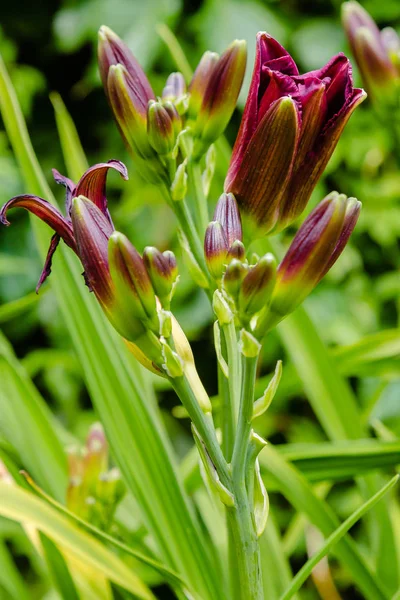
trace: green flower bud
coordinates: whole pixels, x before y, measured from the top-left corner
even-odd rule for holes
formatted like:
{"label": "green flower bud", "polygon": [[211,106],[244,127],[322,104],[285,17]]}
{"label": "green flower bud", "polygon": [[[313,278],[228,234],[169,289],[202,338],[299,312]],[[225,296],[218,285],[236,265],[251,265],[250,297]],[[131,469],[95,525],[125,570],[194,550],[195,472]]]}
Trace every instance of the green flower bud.
{"label": "green flower bud", "polygon": [[110,271],[112,279],[115,285],[118,299],[121,304],[125,306],[126,311],[131,310],[133,316],[141,320],[157,333],[159,328],[155,296],[153,287],[142,258],[134,247],[124,235],[118,232],[114,232],[110,238],[108,246],[108,254]]}
{"label": "green flower bud", "polygon": [[239,260],[234,258],[227,267],[223,277],[222,284],[223,288],[236,302],[238,298],[240,289],[243,281],[248,272],[248,267]]}
{"label": "green flower bud", "polygon": [[147,115],[147,132],[149,141],[152,147],[158,154],[163,155],[168,154],[173,150],[176,140],[177,133],[174,124],[174,119],[176,114],[176,120],[180,122],[180,117],[172,105],[168,106],[168,111],[160,102],[150,101],[149,103]]}
{"label": "green flower bud", "polygon": [[276,274],[276,261],[273,255],[269,253],[261,258],[256,265],[250,268],[242,283],[239,293],[239,308],[241,315],[248,319],[261,310],[268,303],[275,284]]}
{"label": "green flower bud", "polygon": [[174,287],[177,281],[178,275],[178,269],[175,255],[170,251],[166,251],[162,253],[155,247],[145,247],[143,254],[143,260],[153,286],[155,292],[163,306],[169,309],[169,306]]}

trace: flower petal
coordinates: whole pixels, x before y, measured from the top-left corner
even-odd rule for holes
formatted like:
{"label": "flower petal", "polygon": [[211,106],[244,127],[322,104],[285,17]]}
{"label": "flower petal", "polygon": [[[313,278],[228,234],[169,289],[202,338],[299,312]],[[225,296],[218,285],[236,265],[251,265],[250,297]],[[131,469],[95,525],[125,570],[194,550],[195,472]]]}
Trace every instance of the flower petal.
{"label": "flower petal", "polygon": [[76,252],[76,245],[72,228],[71,223],[61,214],[57,208],[47,201],[37,196],[27,194],[14,197],[7,202],[2,208],[0,212],[0,223],[6,225],[10,224],[6,217],[7,213],[9,209],[19,207],[24,208],[38,217],[47,224],[63,239],[66,244]]}
{"label": "flower petal", "polygon": [[93,291],[106,312],[112,309],[114,303],[115,293],[108,268],[108,241],[113,231],[113,227],[102,211],[90,200],[82,196],[73,198],[71,214],[73,229],[77,246],[77,252],[85,271],[85,279],[89,287]]}
{"label": "flower petal", "polygon": [[56,183],[63,185],[66,189],[66,196],[65,201],[66,215],[69,216],[71,211],[71,205],[72,199],[74,195],[75,185],[73,181],[67,177],[60,174],[58,170],[53,168],[52,171],[53,177]]}
{"label": "flower petal", "polygon": [[114,169],[120,173],[124,180],[128,179],[127,167],[120,161],[116,160],[111,160],[106,163],[99,163],[89,168],[82,176],[73,192],[73,197],[83,196],[92,201],[102,212],[105,215],[112,226],[112,221],[107,206],[107,201],[105,192],[106,188],[106,179],[108,171],[110,168]]}
{"label": "flower petal", "polygon": [[60,240],[60,236],[57,233],[53,234],[43,268],[38,283],[36,287],[36,293],[38,293],[40,288],[51,272],[52,260],[54,254],[58,246]]}
{"label": "flower petal", "polygon": [[274,226],[278,217],[278,207],[290,177],[299,137],[299,124],[300,118],[297,104],[291,97],[282,97],[274,103],[261,121],[246,150],[234,179],[229,180],[229,173],[225,185],[225,191],[233,193],[240,207],[255,219],[259,226],[269,232]]}

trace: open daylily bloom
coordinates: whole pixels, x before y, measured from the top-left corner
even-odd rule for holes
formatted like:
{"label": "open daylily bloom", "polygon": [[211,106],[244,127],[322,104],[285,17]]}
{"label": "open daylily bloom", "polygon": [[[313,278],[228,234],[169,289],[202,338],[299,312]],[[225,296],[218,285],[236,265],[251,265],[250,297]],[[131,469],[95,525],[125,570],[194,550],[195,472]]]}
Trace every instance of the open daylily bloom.
{"label": "open daylily bloom", "polygon": [[256,333],[260,338],[271,328],[299,306],[334,264],[344,249],[355,227],[360,213],[361,204],[356,198],[348,198],[344,195],[332,192],[318,204],[306,219],[298,231],[277,270],[276,281],[273,291],[270,304],[261,315],[256,327]]}
{"label": "open daylily bloom", "polygon": [[158,365],[162,362],[159,341],[157,337],[159,325],[154,291],[142,258],[126,238],[114,231],[114,227],[108,211],[105,190],[107,172],[111,168],[117,170],[125,180],[128,176],[125,165],[116,159],[105,163],[96,164],[87,170],[76,185],[68,178],[61,175],[54,169],[53,173],[56,181],[66,186],[66,216],[46,200],[32,195],[23,195],[12,198],[3,207],[0,212],[0,222],[8,226],[7,213],[10,208],[23,207],[43,220],[55,231],[38,284],[37,291],[50,273],[53,255],[61,238],[76,253],[83,265],[85,280],[88,286],[94,293],[108,319],[119,333],[127,340],[136,344],[142,352],[136,352],[133,343],[130,347],[139,360],[149,368],[152,368],[152,362]]}
{"label": "open daylily bloom", "polygon": [[57,170],[53,168],[53,175],[56,182],[65,186],[66,190],[66,198],[65,202],[66,216],[64,217],[59,210],[47,201],[39,197],[27,194],[14,197],[3,206],[0,212],[0,222],[8,226],[7,213],[10,208],[22,207],[33,213],[50,226],[55,232],[52,238],[44,266],[36,290],[38,290],[50,274],[53,255],[61,238],[79,256],[77,246],[76,237],[71,220],[72,202],[73,197],[83,196],[89,199],[92,203],[103,216],[105,226],[112,231],[113,226],[107,206],[105,191],[107,171],[111,168],[117,170],[124,179],[128,178],[126,167],[121,161],[111,160],[106,163],[99,163],[89,168],[82,176],[76,185],[67,177],[60,174]]}
{"label": "open daylily bloom", "polygon": [[257,37],[256,59],[250,88],[239,132],[235,143],[228,173],[225,182],[225,191],[234,194],[243,212],[248,214],[264,232],[280,230],[295,220],[302,212],[337,143],[345,125],[355,108],[365,97],[365,91],[353,87],[350,62],[342,53],[335,56],[321,69],[300,75],[294,60],[278,42],[266,33],[259,33]]}

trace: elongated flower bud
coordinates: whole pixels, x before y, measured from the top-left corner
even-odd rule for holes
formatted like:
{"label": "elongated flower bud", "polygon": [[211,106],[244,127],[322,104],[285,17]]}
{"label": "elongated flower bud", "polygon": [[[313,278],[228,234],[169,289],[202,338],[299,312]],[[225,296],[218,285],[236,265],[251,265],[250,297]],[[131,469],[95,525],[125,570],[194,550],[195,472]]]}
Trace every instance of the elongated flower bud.
{"label": "elongated flower bud", "polygon": [[111,106],[116,120],[126,143],[138,156],[144,159],[154,156],[154,151],[149,142],[147,135],[147,101],[144,107],[142,99],[137,97],[137,92],[135,88],[135,83],[124,65],[118,64],[116,65],[111,65],[108,72],[107,87]]}
{"label": "elongated flower bud", "polygon": [[158,330],[156,302],[153,288],[142,258],[135,248],[123,234],[115,231],[110,238],[108,246],[108,254],[111,276],[116,288],[120,302],[129,307],[133,314],[138,318],[155,324],[156,330]]}
{"label": "elongated flower bud", "polygon": [[170,251],[166,251],[162,253],[156,248],[152,247],[145,247],[143,254],[143,260],[151,280],[155,292],[164,308],[168,308],[176,281],[178,277],[178,269],[175,255]]}
{"label": "elongated flower bud", "polygon": [[[161,155],[168,154],[171,152],[175,144],[176,138],[176,134],[174,124],[170,113],[160,102],[150,101],[148,108],[147,119],[147,128],[148,138],[151,145],[156,152]],[[176,113],[177,120],[180,120],[180,116]]]}
{"label": "elongated flower bud", "polygon": [[399,57],[389,49],[396,45],[394,35],[381,33],[373,19],[363,7],[355,1],[350,1],[342,4],[342,20],[351,47],[364,82],[373,102],[379,110],[391,108],[397,108],[400,92],[400,66]]}
{"label": "elongated flower bud", "polygon": [[243,81],[246,64],[246,43],[242,40],[235,40],[221,56],[212,68],[197,116],[194,131],[200,139],[194,154],[201,155],[206,151],[209,145],[215,141],[224,131],[234,111]]}
{"label": "elongated flower bud", "polygon": [[207,266],[212,276],[218,281],[221,279],[224,269],[224,267],[227,262],[227,255],[229,248],[228,241],[221,223],[217,221],[212,221],[207,228],[205,236],[204,249]]}
{"label": "elongated flower bud", "polygon": [[275,284],[276,274],[276,262],[275,258],[272,254],[268,253],[261,258],[255,266],[251,267],[249,271],[243,280],[239,293],[239,309],[243,316],[250,318],[268,304],[271,294]]}
{"label": "elongated flower bud", "polygon": [[136,105],[141,111],[146,110],[149,99],[155,99],[154,93],[146,76],[141,67],[126,44],[108,27],[102,26],[99,31],[98,54],[99,70],[106,95],[108,96],[108,76],[110,67],[114,65],[121,64],[129,74],[132,80],[135,100]]}
{"label": "elongated flower bud", "polygon": [[215,66],[218,62],[219,56],[217,53],[206,51],[203,55],[196,69],[191,81],[188,89],[189,93],[189,104],[188,113],[191,118],[196,118],[202,105],[203,100],[210,78]]}
{"label": "elongated flower bud", "polygon": [[166,101],[177,102],[180,98],[186,94],[186,84],[183,75],[179,72],[174,72],[169,75],[162,93],[162,100]]}
{"label": "elongated flower bud", "polygon": [[341,254],[356,224],[362,204],[354,198],[348,198],[344,195],[333,192],[324,199],[309,215],[297,233],[278,269],[276,282],[269,309],[263,314],[257,325],[257,334],[262,336],[269,328],[277,323],[285,316],[294,310],[306,297],[318,283]]}
{"label": "elongated flower bud", "polygon": [[102,425],[99,423],[94,423],[91,427],[87,436],[85,450],[83,460],[83,472],[84,470],[83,481],[84,485],[88,492],[91,493],[95,490],[99,480],[100,475],[108,470],[108,445]]}
{"label": "elongated flower bud", "polygon": [[242,241],[242,227],[240,214],[235,197],[232,193],[223,193],[218,200],[214,213],[214,221],[218,221],[222,226],[227,239],[228,245],[230,248],[236,240]]}

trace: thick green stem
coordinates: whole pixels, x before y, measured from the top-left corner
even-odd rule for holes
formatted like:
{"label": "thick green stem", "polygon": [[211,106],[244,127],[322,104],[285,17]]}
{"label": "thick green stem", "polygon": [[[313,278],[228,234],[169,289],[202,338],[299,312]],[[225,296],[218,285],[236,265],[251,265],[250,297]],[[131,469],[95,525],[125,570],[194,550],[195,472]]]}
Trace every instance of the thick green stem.
{"label": "thick green stem", "polygon": [[183,405],[187,410],[191,420],[195,426],[205,445],[208,453],[217,471],[221,481],[228,489],[231,487],[230,476],[227,463],[224,457],[216,435],[211,412],[204,413],[196,397],[195,391],[192,388],[186,376],[169,379],[173,386]]}
{"label": "thick green stem", "polygon": [[263,596],[259,544],[255,528],[253,513],[253,508],[250,504],[246,484],[246,460],[251,429],[251,423],[253,411],[254,393],[258,355],[254,357],[242,357],[242,376],[241,397],[236,435],[232,461],[232,488],[235,504],[233,508],[228,510],[228,525],[230,532],[230,538],[233,542],[235,547],[237,563],[237,570],[240,583],[239,599],[244,600],[261,600]]}
{"label": "thick green stem", "polygon": [[230,323],[222,326],[226,346],[229,369],[229,381],[228,381],[230,396],[230,410],[232,414],[231,416],[235,432],[238,419],[241,389],[241,373],[240,358],[239,354],[236,329],[233,320]]}
{"label": "thick green stem", "polygon": [[243,600],[263,600],[263,595],[260,551],[258,539],[255,531],[251,508],[249,506],[244,482],[238,487],[234,486],[235,507],[227,510],[227,519],[229,531],[229,538],[233,543],[233,547],[231,550],[231,560],[236,555],[236,567],[234,575],[232,579],[234,586],[237,580],[239,581],[239,589],[232,590],[231,596]]}
{"label": "thick green stem", "polygon": [[209,222],[209,218],[207,200],[204,193],[200,165],[198,161],[194,160],[189,160],[187,167],[188,173],[190,194],[192,199],[197,231],[201,237],[204,237],[207,226]]}

